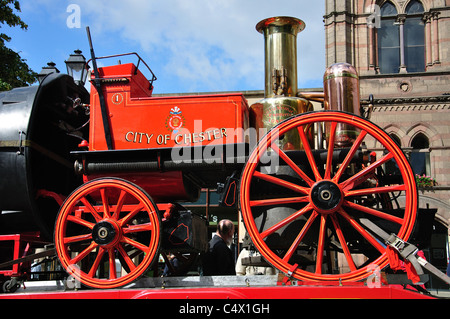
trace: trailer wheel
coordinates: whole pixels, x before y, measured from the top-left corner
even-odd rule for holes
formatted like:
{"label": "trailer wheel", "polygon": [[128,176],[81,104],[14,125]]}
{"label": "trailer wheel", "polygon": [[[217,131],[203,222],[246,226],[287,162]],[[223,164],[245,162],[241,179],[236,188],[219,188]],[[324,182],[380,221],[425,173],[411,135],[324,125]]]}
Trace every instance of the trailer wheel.
{"label": "trailer wheel", "polygon": [[[283,273],[302,281],[360,281],[373,274],[375,269],[383,269],[388,263],[384,242],[364,226],[361,220],[367,218],[405,240],[409,238],[414,226],[417,212],[418,198],[414,175],[407,159],[397,144],[378,126],[353,114],[331,111],[301,114],[282,122],[262,137],[243,170],[240,186],[240,207],[246,228],[255,246],[268,262]],[[304,151],[282,151],[276,142],[289,131],[297,131]],[[321,151],[311,143],[310,128],[319,126],[323,129],[326,147]],[[379,156],[372,161],[355,161],[355,154],[363,154],[366,147],[375,145]],[[381,176],[381,169],[386,163],[398,170],[397,178]],[[289,213],[277,219],[269,214],[281,208]],[[405,202],[396,208],[399,193],[405,195]],[[346,137],[344,131],[338,128],[352,127],[352,133]],[[337,145],[346,139],[348,143],[346,149]],[[282,167],[290,173],[276,174]],[[288,242],[286,246],[279,245],[280,238]],[[382,180],[390,182],[382,184]],[[263,221],[258,220],[263,216]]]}
{"label": "trailer wheel", "polygon": [[17,291],[20,287],[20,283],[16,278],[12,278],[4,282],[2,286],[4,294],[5,293],[13,293]]}
{"label": "trailer wheel", "polygon": [[146,192],[134,184],[121,179],[111,178],[103,178],[91,181],[79,187],[64,202],[57,217],[54,234],[56,251],[62,265],[68,273],[81,283],[94,288],[115,288],[131,283],[143,274],[158,256],[160,243],[160,217],[156,205]]}

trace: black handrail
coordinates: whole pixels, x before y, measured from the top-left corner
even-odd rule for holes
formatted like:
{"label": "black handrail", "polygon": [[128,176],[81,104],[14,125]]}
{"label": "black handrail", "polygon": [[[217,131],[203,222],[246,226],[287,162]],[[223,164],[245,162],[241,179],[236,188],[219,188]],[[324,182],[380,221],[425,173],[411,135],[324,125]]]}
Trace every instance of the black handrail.
{"label": "black handrail", "polygon": [[[136,66],[135,74],[137,74],[137,71],[139,67],[140,62],[142,61],[142,62],[147,68],[151,74],[152,76],[150,80],[149,79],[150,87],[150,91],[153,87],[153,82],[157,80],[157,78],[156,76],[146,62],[135,52],[129,52],[131,53],[127,53],[111,55],[99,57],[95,57],[96,60],[103,59],[113,58],[123,56],[135,55],[138,59],[138,62]],[[93,60],[91,59],[89,59],[86,64],[87,65]]]}

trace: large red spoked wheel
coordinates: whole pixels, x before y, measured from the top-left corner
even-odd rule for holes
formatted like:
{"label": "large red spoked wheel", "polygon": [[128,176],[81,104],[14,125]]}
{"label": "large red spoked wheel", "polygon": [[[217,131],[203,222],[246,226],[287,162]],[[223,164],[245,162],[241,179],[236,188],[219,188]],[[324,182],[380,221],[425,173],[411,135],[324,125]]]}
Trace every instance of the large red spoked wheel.
{"label": "large red spoked wheel", "polygon": [[[297,279],[307,281],[359,281],[368,277],[376,267],[383,268],[388,264],[384,242],[362,224],[362,218],[369,219],[405,240],[409,238],[416,219],[418,200],[414,175],[407,159],[394,141],[378,126],[360,117],[347,113],[332,111],[324,111],[298,115],[279,124],[265,135],[251,154],[242,174],[240,189],[240,206],[246,228],[255,246],[268,262],[281,271]],[[284,151],[280,149],[278,140],[291,130],[297,131],[303,146],[303,151]],[[326,132],[323,139],[326,143],[326,149],[320,150],[315,149],[310,134],[313,127],[318,131],[319,126]],[[367,147],[375,145],[379,154],[373,162],[355,159]],[[398,172],[396,178],[379,175],[384,164],[397,168]],[[348,144],[345,149],[340,143],[346,131],[340,129],[350,127],[353,133],[347,137]],[[396,199],[400,193],[405,196],[404,206],[395,209]],[[284,172],[276,173],[284,167]]]}
{"label": "large red spoked wheel", "polygon": [[104,178],[91,181],[79,187],[63,203],[56,221],[55,230],[55,243],[57,254],[62,265],[70,275],[80,282],[88,286],[96,288],[114,288],[129,284],[143,274],[158,255],[160,242],[160,220],[157,207],[149,196],[139,187],[124,180],[112,178]]}

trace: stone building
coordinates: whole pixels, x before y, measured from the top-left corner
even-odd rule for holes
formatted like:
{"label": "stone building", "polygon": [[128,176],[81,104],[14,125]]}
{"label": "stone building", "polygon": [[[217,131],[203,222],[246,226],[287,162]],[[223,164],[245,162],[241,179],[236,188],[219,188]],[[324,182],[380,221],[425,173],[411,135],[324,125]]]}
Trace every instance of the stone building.
{"label": "stone building", "polygon": [[402,148],[409,158],[415,174],[429,176],[435,180],[437,184],[430,188],[419,187],[419,203],[421,207],[437,208],[432,246],[428,254],[433,263],[445,269],[448,261],[448,230],[450,223],[450,0],[325,0],[325,13],[324,20],[326,43],[326,66],[341,62],[350,63],[356,67],[360,76],[360,91],[362,100],[368,99],[371,93],[375,99],[371,120],[385,130]]}

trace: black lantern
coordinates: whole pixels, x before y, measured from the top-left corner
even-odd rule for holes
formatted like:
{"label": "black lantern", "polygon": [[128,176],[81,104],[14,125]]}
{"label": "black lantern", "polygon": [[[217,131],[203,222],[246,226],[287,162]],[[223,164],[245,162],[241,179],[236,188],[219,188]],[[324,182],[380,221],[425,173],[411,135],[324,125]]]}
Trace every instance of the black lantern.
{"label": "black lantern", "polygon": [[53,62],[48,62],[46,67],[43,67],[41,71],[38,75],[38,79],[39,83],[42,83],[43,79],[48,75],[54,73],[60,73],[60,71],[56,68],[56,64]]}
{"label": "black lantern", "polygon": [[87,71],[85,67],[86,61],[85,57],[81,54],[83,52],[80,50],[76,50],[73,52],[75,53],[70,55],[69,59],[65,61],[67,69],[67,73],[71,76],[72,76],[75,82],[76,83],[80,85],[84,85],[85,82],[87,77]]}

